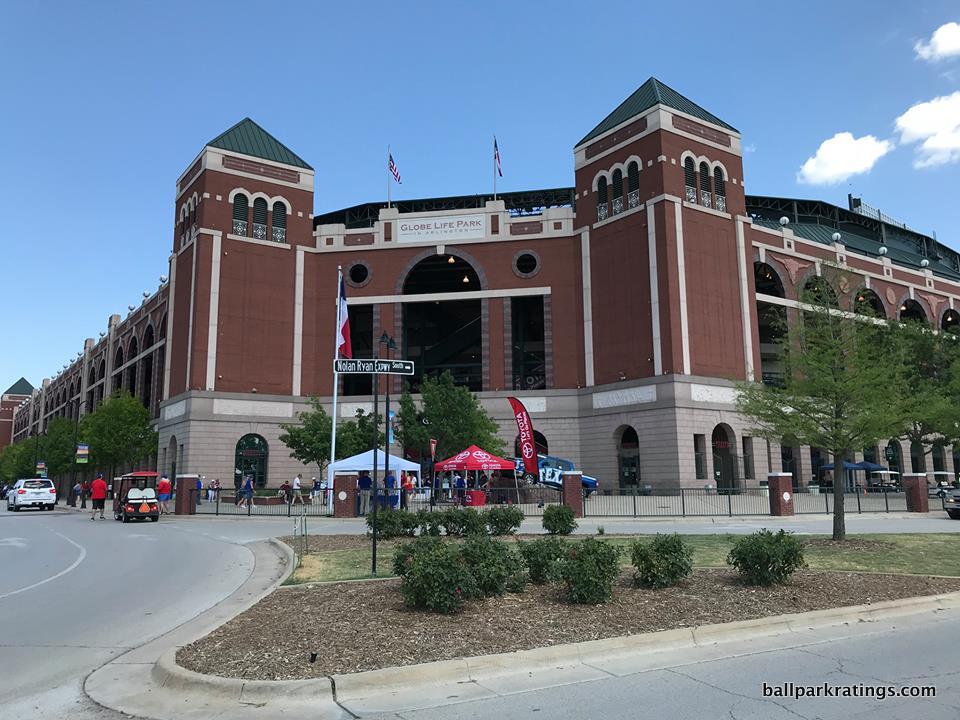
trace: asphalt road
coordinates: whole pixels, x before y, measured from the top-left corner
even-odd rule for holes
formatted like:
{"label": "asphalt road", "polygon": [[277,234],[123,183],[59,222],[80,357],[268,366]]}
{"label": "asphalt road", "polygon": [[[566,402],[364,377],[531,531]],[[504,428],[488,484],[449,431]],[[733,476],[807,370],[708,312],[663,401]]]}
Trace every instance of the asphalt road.
{"label": "asphalt road", "polygon": [[211,607],[235,590],[252,571],[252,554],[239,543],[192,530],[185,531],[172,522],[124,524],[109,520],[91,522],[87,513],[24,511],[16,514],[0,511],[0,672],[0,718],[121,718],[95,705],[82,693],[82,681],[90,672],[117,655],[162,634]]}
{"label": "asphalt road", "polygon": [[[723,657],[710,659],[711,648],[677,651],[649,661],[653,668],[629,674],[467,702],[439,699],[443,704],[428,709],[385,715],[362,714],[363,720],[581,720],[585,718],[621,719],[660,718],[667,720],[911,720],[956,720],[960,715],[960,665],[957,653],[957,640],[960,636],[960,618],[940,616],[902,619],[894,629],[876,633],[852,628],[853,636],[817,641],[792,647],[765,648],[763,641],[723,644]],[[773,688],[789,683],[807,688],[828,684],[833,692],[861,693],[860,696],[803,697],[764,696],[763,683]],[[933,686],[936,697],[877,697],[877,689]]]}

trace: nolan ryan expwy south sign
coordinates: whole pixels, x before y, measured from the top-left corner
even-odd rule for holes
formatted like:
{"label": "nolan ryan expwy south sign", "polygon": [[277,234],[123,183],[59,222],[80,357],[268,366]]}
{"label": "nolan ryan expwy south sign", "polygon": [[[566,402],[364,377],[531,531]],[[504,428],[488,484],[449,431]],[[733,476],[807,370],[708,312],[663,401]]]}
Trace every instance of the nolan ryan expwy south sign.
{"label": "nolan ryan expwy south sign", "polygon": [[406,375],[414,375],[414,362],[403,360],[346,359],[335,359],[334,364],[334,369],[336,373],[358,374],[371,373]]}

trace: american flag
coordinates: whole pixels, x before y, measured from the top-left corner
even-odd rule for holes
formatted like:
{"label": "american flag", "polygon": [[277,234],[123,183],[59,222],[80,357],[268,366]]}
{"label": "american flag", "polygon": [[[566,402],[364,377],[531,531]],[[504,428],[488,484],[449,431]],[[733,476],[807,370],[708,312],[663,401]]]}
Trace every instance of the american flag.
{"label": "american flag", "polygon": [[402,184],[401,181],[401,177],[398,169],[391,154],[389,154],[389,170],[392,175],[398,184]]}
{"label": "american flag", "polygon": [[502,173],[500,156],[496,139],[494,136],[494,156],[497,172],[500,177],[502,177]]}

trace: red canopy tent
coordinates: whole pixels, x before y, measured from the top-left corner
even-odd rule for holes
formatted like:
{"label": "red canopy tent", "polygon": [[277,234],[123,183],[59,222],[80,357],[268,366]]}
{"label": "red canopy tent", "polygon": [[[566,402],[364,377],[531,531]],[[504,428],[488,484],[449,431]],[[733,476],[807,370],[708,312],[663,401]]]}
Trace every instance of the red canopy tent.
{"label": "red canopy tent", "polygon": [[435,470],[441,472],[457,470],[515,470],[515,465],[514,461],[501,458],[489,453],[475,445],[471,446],[452,457],[436,463]]}

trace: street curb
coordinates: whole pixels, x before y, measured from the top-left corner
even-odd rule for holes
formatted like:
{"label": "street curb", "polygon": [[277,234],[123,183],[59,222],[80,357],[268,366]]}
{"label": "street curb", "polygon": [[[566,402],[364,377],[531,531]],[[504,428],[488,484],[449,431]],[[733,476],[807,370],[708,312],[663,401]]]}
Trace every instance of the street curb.
{"label": "street curb", "polygon": [[914,614],[960,607],[960,592],[909,598],[863,605],[684,628],[504,653],[332,676],[337,702],[344,704],[402,691],[409,692],[419,687],[481,682],[505,676],[515,676],[570,667],[586,666],[640,654],[714,646],[727,642],[757,639],[858,622],[871,622]]}

